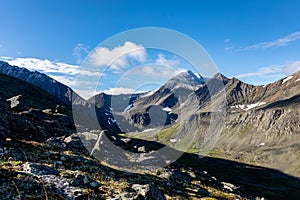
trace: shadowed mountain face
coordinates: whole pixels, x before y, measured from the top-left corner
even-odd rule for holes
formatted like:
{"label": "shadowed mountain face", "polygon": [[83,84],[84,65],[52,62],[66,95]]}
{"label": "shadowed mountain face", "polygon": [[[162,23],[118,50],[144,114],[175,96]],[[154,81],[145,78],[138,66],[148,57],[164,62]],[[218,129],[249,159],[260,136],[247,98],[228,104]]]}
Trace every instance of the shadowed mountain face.
{"label": "shadowed mountain face", "polygon": [[0,74],[0,86],[1,84],[0,93],[0,134],[3,136],[29,140],[43,141],[50,137],[66,135],[75,132],[75,128],[73,120],[72,121],[71,107],[58,99],[52,96],[45,91],[28,83],[12,77]]}

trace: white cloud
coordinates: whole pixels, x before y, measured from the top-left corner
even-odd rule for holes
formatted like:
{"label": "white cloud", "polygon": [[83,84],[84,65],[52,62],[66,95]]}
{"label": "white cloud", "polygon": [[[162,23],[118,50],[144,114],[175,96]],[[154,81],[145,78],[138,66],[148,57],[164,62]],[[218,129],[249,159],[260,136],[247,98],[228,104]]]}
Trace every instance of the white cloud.
{"label": "white cloud", "polygon": [[284,65],[283,69],[283,73],[286,75],[290,75],[297,72],[298,71],[300,71],[300,61],[292,61],[294,62],[289,62],[285,65]]}
{"label": "white cloud", "polygon": [[[79,75],[83,75],[86,85],[94,85],[93,81],[97,81],[100,76],[103,75],[99,72],[95,71],[90,71],[85,69],[81,69],[80,66],[65,63],[56,61],[51,61],[47,59],[27,58],[16,58],[8,57],[2,56],[4,57],[0,57],[0,60],[6,61],[7,62],[11,65],[13,65],[26,68],[31,71],[38,71],[42,73],[44,73],[56,80],[68,86],[73,87],[79,81],[75,81],[75,77]],[[82,82],[80,86],[76,85],[77,88],[79,88],[83,85]]]}
{"label": "white cloud", "polygon": [[125,88],[117,87],[115,88],[110,88],[106,90],[100,91],[107,94],[115,95],[120,94],[131,94],[136,93],[134,89],[129,88]]}
{"label": "white cloud", "polygon": [[121,77],[115,87],[124,88],[132,88],[136,90],[141,90],[140,88],[151,86],[151,87],[155,85],[155,88],[162,85],[179,73],[183,71],[182,69],[173,69],[169,67],[153,64],[151,64],[143,66],[134,68],[133,70]]}
{"label": "white cloud", "polygon": [[145,76],[150,77],[161,78],[165,78],[169,79],[173,77],[179,73],[185,71],[184,69],[175,69],[168,67],[164,67],[152,65],[146,65],[144,66],[139,68],[135,70],[134,74],[142,77]]}
{"label": "white cloud", "polygon": [[226,38],[224,41],[225,45],[226,45],[224,49],[226,51],[232,50],[234,48],[232,44],[231,43],[231,39],[230,38]]}
{"label": "white cloud", "polygon": [[130,64],[131,61],[136,61],[142,63],[146,61],[147,54],[146,50],[142,45],[138,45],[132,42],[128,41],[126,42],[125,42],[123,46],[119,46],[112,49],[111,49],[104,47],[98,47],[90,54],[88,59],[88,63],[93,66],[109,66],[114,70],[118,70],[122,69],[126,67]]}
{"label": "white cloud", "polygon": [[257,70],[258,71],[253,72],[240,74],[235,76],[235,77],[240,78],[256,77],[259,76],[267,76],[277,74],[282,72],[282,66],[280,65],[274,65],[272,66],[266,67],[262,67]]}
{"label": "white cloud", "polygon": [[253,72],[245,73],[237,75],[235,77],[244,79],[254,81],[257,83],[262,84],[269,83],[277,80],[286,76],[288,76],[297,72],[300,71],[300,61],[291,61],[293,62],[289,62],[284,65],[274,65],[266,67],[262,67]]}
{"label": "white cloud", "polygon": [[72,78],[70,77],[64,76],[50,75],[49,75],[50,77],[70,87],[72,86],[74,82]]}
{"label": "white cloud", "polygon": [[300,39],[300,31],[296,32],[294,32],[288,35],[277,39],[272,41],[263,42],[255,44],[252,45],[244,48],[246,50],[261,49],[265,49],[273,47],[278,47],[285,46],[289,43],[297,40]]}
{"label": "white cloud", "polygon": [[224,50],[226,51],[228,51],[234,48],[231,46],[229,47],[225,47]]}
{"label": "white cloud", "polygon": [[17,66],[26,68],[32,71],[38,71],[44,73],[54,73],[65,74],[69,76],[74,75],[96,76],[101,76],[101,73],[87,70],[84,70],[80,69],[80,66],[65,63],[56,61],[51,61],[47,59],[27,58],[15,58],[5,57],[1,57],[0,56],[1,60],[8,62],[11,65],[15,65]]}
{"label": "white cloud", "polygon": [[80,43],[79,42],[73,50],[73,55],[76,59],[76,63],[79,64],[82,62],[84,57],[88,54],[89,50],[88,50],[89,48],[84,45],[85,44]]}
{"label": "white cloud", "polygon": [[1,60],[12,60],[14,58],[12,57],[6,56],[2,56],[1,58],[0,56]]}
{"label": "white cloud", "polygon": [[75,93],[76,92],[82,97],[86,99],[88,99],[94,96],[99,93],[100,92],[98,92],[94,90],[90,90],[86,89],[82,90],[75,89]]}
{"label": "white cloud", "polygon": [[180,60],[176,59],[177,58],[170,59],[166,59],[165,56],[166,55],[160,54],[159,53],[158,57],[155,62],[156,64],[166,66],[172,68],[180,64]]}

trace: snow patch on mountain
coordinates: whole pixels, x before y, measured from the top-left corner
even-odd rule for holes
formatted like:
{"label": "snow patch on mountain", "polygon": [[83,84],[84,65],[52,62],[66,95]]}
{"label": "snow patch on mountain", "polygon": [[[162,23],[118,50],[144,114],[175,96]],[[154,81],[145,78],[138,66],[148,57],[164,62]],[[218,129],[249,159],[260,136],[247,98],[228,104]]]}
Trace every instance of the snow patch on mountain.
{"label": "snow patch on mountain", "polygon": [[129,109],[133,107],[133,105],[131,104],[125,108],[123,112],[127,112]]}
{"label": "snow patch on mountain", "polygon": [[176,143],[177,141],[177,139],[170,139],[169,141],[172,143]]}
{"label": "snow patch on mountain", "polygon": [[110,125],[116,123],[116,120],[111,118],[108,118],[108,124]]}
{"label": "snow patch on mountain", "polygon": [[285,78],[282,82],[282,84],[286,83],[287,81],[293,78],[293,76],[289,76]]}
{"label": "snow patch on mountain", "polygon": [[141,132],[148,132],[156,130],[157,129],[151,128],[150,129],[146,129]]}
{"label": "snow patch on mountain", "polygon": [[200,74],[198,73],[194,73],[196,77],[200,79],[201,78],[202,78]]}
{"label": "snow patch on mountain", "polygon": [[263,146],[267,143],[262,142],[264,143],[261,143],[255,146],[259,147],[262,146]]}
{"label": "snow patch on mountain", "polygon": [[150,91],[141,96],[142,97],[147,97],[152,95],[158,90],[153,90],[151,91]]}
{"label": "snow patch on mountain", "polygon": [[171,112],[173,110],[167,106],[168,107],[164,107],[163,110],[167,112]]}
{"label": "snow patch on mountain", "polygon": [[257,102],[257,103],[245,105],[236,105],[230,107],[232,108],[241,109],[247,111],[256,107],[266,104],[266,102]]}

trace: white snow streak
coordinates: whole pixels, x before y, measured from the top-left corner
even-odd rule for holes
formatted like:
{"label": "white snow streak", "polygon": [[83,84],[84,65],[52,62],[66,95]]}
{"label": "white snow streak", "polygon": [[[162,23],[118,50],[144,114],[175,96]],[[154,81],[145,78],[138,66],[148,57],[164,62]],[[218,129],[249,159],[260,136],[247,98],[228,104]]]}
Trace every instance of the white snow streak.
{"label": "white snow streak", "polygon": [[293,78],[293,76],[289,76],[285,78],[282,82],[282,84],[286,83],[286,82],[292,78]]}

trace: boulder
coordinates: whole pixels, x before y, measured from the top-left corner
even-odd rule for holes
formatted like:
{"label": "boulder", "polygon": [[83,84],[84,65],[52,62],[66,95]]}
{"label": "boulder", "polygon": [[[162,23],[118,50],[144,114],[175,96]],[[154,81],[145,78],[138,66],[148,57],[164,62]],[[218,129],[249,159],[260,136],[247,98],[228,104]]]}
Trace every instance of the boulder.
{"label": "boulder", "polygon": [[139,185],[141,184],[133,184],[132,187],[132,189],[136,191],[137,194],[136,195],[134,199],[138,199],[153,200],[153,199],[160,200],[165,200],[166,198],[162,192],[153,184]]}
{"label": "boulder", "polygon": [[73,181],[72,180],[72,185],[82,188],[89,188],[94,190],[99,188],[102,185],[96,181],[95,181],[88,176],[83,174],[77,174]]}
{"label": "boulder", "polygon": [[35,175],[58,175],[59,173],[59,171],[50,167],[37,163],[27,162],[23,164],[23,171],[26,171],[24,172],[29,173]]}

